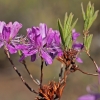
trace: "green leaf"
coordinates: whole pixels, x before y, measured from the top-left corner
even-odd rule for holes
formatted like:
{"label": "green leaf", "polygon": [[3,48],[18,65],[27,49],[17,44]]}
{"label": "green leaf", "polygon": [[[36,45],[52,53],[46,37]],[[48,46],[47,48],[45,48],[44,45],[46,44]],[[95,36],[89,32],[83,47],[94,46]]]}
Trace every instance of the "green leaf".
{"label": "green leaf", "polygon": [[87,31],[88,23],[89,23],[89,19],[87,17],[84,24],[84,31]]}
{"label": "green leaf", "polygon": [[89,2],[87,6],[87,11],[86,9],[87,13],[87,17],[91,16],[90,15],[91,6],[91,2]]}
{"label": "green leaf", "polygon": [[23,55],[22,54],[22,53],[19,49],[18,52],[19,56]]}
{"label": "green leaf", "polygon": [[[65,40],[66,42],[66,38],[67,38],[69,34],[72,34],[72,24],[71,26],[72,22],[74,16],[71,12],[70,15],[68,17],[66,24],[66,26],[64,26],[64,34]],[[74,22],[74,24],[73,27],[75,24]]]}
{"label": "green leaf", "polygon": [[69,33],[66,38],[65,41],[65,45],[69,50],[72,44],[72,35],[73,34]]}
{"label": "green leaf", "polygon": [[90,18],[87,26],[87,30],[90,30],[88,29],[92,26],[93,22],[91,16]]}
{"label": "green leaf", "polygon": [[84,44],[87,51],[89,51],[91,43],[93,36],[93,34],[91,34],[87,36],[84,38]]}
{"label": "green leaf", "polygon": [[90,16],[89,22],[88,29],[91,27],[93,23],[96,19],[98,15],[99,10],[97,10],[91,18]]}
{"label": "green leaf", "polygon": [[74,28],[78,20],[78,17],[74,22],[71,27],[71,30]]}
{"label": "green leaf", "polygon": [[74,15],[71,13],[70,12],[69,17],[67,14],[66,12],[64,22],[64,28],[62,25],[60,19],[58,19],[58,27],[60,32],[62,43],[65,49],[66,47],[71,48],[72,46],[72,30],[75,26],[77,22],[78,19],[76,19],[74,23],[72,23]]}
{"label": "green leaf", "polygon": [[70,41],[68,45],[68,48],[71,49],[72,47],[73,42],[71,38]]}
{"label": "green leaf", "polygon": [[63,30],[64,36],[64,42],[66,37],[65,36],[65,34],[66,36],[68,32],[66,31],[68,31],[67,26],[68,16],[66,12],[64,22],[64,28]]}
{"label": "green leaf", "polygon": [[89,51],[91,43],[92,42],[93,34],[90,34],[87,38],[87,45],[88,43],[87,48]]}
{"label": "green leaf", "polygon": [[84,12],[83,5],[81,3],[83,18],[84,16],[84,31],[88,31],[89,29],[90,28],[97,17],[98,13],[98,9],[95,13],[94,8],[94,4],[92,4],[92,6],[90,1],[87,6],[86,13]]}
{"label": "green leaf", "polygon": [[63,29],[60,19],[58,19],[58,26],[61,38],[62,44],[64,45],[65,44],[64,39]]}
{"label": "green leaf", "polygon": [[99,10],[97,10],[94,14],[92,18],[92,24],[94,22],[98,15]]}
{"label": "green leaf", "polygon": [[65,14],[64,25],[65,28],[67,21],[68,17],[67,12]]}
{"label": "green leaf", "polygon": [[94,14],[94,4],[92,4],[90,11],[90,19]]}
{"label": "green leaf", "polygon": [[71,12],[68,18],[67,25],[70,26],[71,26],[71,24],[73,19],[73,15],[74,16]]}
{"label": "green leaf", "polygon": [[70,14],[67,18],[66,23],[64,27],[64,40],[65,40],[68,34],[71,33],[71,25],[73,17],[73,14],[71,12]]}
{"label": "green leaf", "polygon": [[83,18],[85,21],[86,17],[84,10],[83,5],[81,2],[81,6]]}

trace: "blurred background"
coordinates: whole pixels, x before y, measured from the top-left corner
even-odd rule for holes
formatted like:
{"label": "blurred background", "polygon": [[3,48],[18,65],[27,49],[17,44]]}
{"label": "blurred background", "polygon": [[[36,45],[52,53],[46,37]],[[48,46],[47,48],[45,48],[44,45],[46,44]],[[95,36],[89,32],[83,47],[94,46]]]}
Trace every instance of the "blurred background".
{"label": "blurred background", "polygon": [[[83,22],[83,20],[81,10],[81,2],[83,2],[85,8],[89,0],[0,0],[0,19],[1,21],[5,21],[7,23],[11,21],[14,22],[14,21],[18,21],[23,24],[23,28],[21,29],[19,33],[22,34],[26,34],[26,28],[28,28],[34,26],[38,26],[41,21],[41,23],[45,23],[49,26],[47,27],[52,27],[53,29],[57,29],[57,18],[60,18],[62,22],[63,21],[65,12],[69,12],[67,13],[73,12],[74,16],[74,18],[79,18],[78,22],[76,26],[76,31],[81,33],[82,36]],[[0,49],[0,100],[34,100],[35,94],[31,93],[24,85],[10,64],[5,55],[3,49]],[[86,86],[93,83],[97,83],[98,79],[98,77],[92,76],[88,76],[76,71],[76,72],[70,75],[69,75],[66,86],[63,93],[62,100],[77,100],[78,97],[82,95],[87,93],[86,90]],[[99,15],[97,19],[94,23],[90,30],[90,33],[94,34],[94,35],[91,47],[91,53],[92,57],[96,60],[97,64],[100,65],[100,12]],[[47,67],[45,65],[44,70],[44,84],[46,84],[51,80],[58,80],[58,75],[60,68],[60,64],[59,62],[55,60],[53,64]],[[16,54],[11,56],[16,66],[21,73],[22,75],[29,85],[35,89],[39,88],[32,82],[23,65],[18,62],[19,58]],[[30,62],[30,58],[27,58],[27,62],[28,68],[34,77],[35,79],[39,79],[40,73],[40,62],[39,58],[36,62],[32,63]],[[85,54],[85,53],[80,55],[84,63],[80,64],[80,68],[85,71],[95,73],[95,68],[93,64],[93,63]],[[100,10],[100,1],[98,0],[91,0],[91,1],[95,6],[95,10]],[[82,41],[82,37],[80,37],[78,41]]]}

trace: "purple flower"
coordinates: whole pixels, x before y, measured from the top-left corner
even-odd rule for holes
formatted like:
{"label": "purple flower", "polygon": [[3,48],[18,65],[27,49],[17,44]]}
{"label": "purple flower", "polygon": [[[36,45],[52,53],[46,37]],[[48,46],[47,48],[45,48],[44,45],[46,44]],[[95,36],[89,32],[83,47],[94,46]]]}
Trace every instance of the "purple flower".
{"label": "purple flower", "polygon": [[100,94],[88,94],[83,96],[82,96],[77,99],[79,100],[99,100],[100,98]]}
{"label": "purple flower", "polygon": [[92,87],[88,86],[87,89],[87,90],[89,94],[84,95],[78,98],[78,100],[99,100],[100,98],[100,93],[98,92],[99,90],[99,86],[97,85],[92,85]]}
{"label": "purple flower", "polygon": [[75,29],[72,30],[72,34],[73,46],[72,47],[77,50],[81,50],[83,48],[83,44],[76,41],[79,36],[81,35],[75,31]]}
{"label": "purple flower", "polygon": [[[78,100],[100,100],[100,93],[99,93],[100,92],[99,89],[100,86],[99,85],[100,85],[100,82],[99,82],[99,84],[92,84],[93,85],[87,86],[86,90],[87,90],[88,94],[84,95],[78,98]],[[98,69],[99,76],[98,77],[99,77],[99,79],[100,79],[100,68]],[[100,81],[100,80],[99,81]]]}
{"label": "purple flower", "polygon": [[23,59],[28,56],[31,56],[31,60],[34,61],[35,61],[36,57],[36,54],[39,54],[37,55],[44,59],[47,64],[52,64],[53,59],[54,59],[58,52],[60,52],[60,35],[58,31],[54,30],[51,29],[53,28],[47,28],[46,24],[40,23],[39,27],[35,27],[29,28],[27,29],[27,33],[28,43],[26,44],[24,44],[24,50],[22,47],[21,49],[24,55],[22,56],[24,56]]}
{"label": "purple flower", "polygon": [[22,24],[17,22],[14,22],[12,25],[12,22],[7,23],[9,24],[4,23],[6,22],[0,21],[0,49],[3,45],[6,49],[8,49],[11,54],[18,52],[17,51],[17,49],[15,47],[16,43],[20,41],[19,40],[20,37],[16,37],[17,34],[19,30],[22,26]]}
{"label": "purple flower", "polygon": [[82,59],[80,57],[76,57],[76,61],[79,63],[83,63]]}
{"label": "purple flower", "polygon": [[[73,29],[72,32],[72,37],[73,43],[72,48],[78,51],[79,51],[83,48],[83,44],[76,41],[77,39],[77,38],[81,35],[74,30],[76,29]],[[76,61],[80,63],[82,63],[84,62],[80,59],[82,58],[76,57]]]}
{"label": "purple flower", "polygon": [[77,33],[75,29],[73,29],[72,32],[72,40],[76,41],[76,40],[80,35],[80,33]]}

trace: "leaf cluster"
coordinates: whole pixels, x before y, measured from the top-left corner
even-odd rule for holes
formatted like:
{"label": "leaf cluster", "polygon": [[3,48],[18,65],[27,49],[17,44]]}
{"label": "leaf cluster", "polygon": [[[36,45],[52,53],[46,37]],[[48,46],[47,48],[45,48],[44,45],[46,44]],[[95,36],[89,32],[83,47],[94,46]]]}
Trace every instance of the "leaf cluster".
{"label": "leaf cluster", "polygon": [[94,4],[90,4],[92,3],[90,1],[87,6],[86,12],[84,11],[83,4],[81,4],[82,12],[83,17],[84,21],[84,32],[87,32],[90,28],[97,17],[98,15],[99,10],[95,11],[94,10]]}
{"label": "leaf cluster", "polygon": [[99,10],[96,10],[95,12],[94,8],[94,4],[90,4],[92,3],[90,1],[87,6],[86,12],[84,11],[83,4],[81,4],[82,12],[84,23],[84,32],[83,30],[84,34],[84,44],[85,48],[87,51],[88,53],[89,51],[92,40],[93,36],[93,34],[88,34],[90,28],[97,17],[98,15]]}
{"label": "leaf cluster", "polygon": [[77,22],[78,19],[76,19],[73,23],[73,19],[74,15],[71,13],[70,12],[69,17],[67,13],[65,14],[64,25],[62,25],[60,19],[58,19],[58,26],[61,37],[62,43],[64,48],[68,47],[66,48],[70,49],[72,46],[72,30],[75,26]]}

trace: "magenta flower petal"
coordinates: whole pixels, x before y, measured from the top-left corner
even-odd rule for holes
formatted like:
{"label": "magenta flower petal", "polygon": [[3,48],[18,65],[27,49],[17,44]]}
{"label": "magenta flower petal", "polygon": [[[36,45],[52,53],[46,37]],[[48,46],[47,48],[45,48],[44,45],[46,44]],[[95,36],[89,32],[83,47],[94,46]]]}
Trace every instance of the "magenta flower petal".
{"label": "magenta flower petal", "polygon": [[96,100],[94,95],[87,94],[87,95],[82,96],[77,99],[79,100]]}
{"label": "magenta flower petal", "polygon": [[72,32],[72,40],[75,40],[76,42],[76,39],[81,35],[74,30],[76,29],[73,29]]}
{"label": "magenta flower petal", "polygon": [[5,41],[9,42],[9,38],[11,30],[11,28],[9,27],[4,27],[2,33],[2,37]]}
{"label": "magenta flower petal", "polygon": [[19,60],[20,62],[24,60],[25,59],[25,55],[24,55],[22,56],[21,56]]}
{"label": "magenta flower petal", "polygon": [[5,44],[2,42],[0,42],[0,48]]}
{"label": "magenta flower petal", "polygon": [[54,38],[54,34],[52,29],[50,28],[48,32],[49,34],[47,37],[47,44],[48,46],[51,45],[52,42]]}
{"label": "magenta flower petal", "polygon": [[25,57],[30,56],[37,53],[39,51],[36,49],[32,49],[34,50],[26,50],[22,51],[25,55]]}
{"label": "magenta flower petal", "polygon": [[31,60],[32,62],[36,60],[36,54],[34,54],[31,56]]}
{"label": "magenta flower petal", "polygon": [[47,34],[46,35],[47,31],[47,25],[43,23],[40,23],[39,28],[43,39],[44,38],[45,38]]}
{"label": "magenta flower petal", "polygon": [[46,52],[42,50],[41,51],[41,57],[45,60],[47,64],[52,64],[52,59],[50,55]]}
{"label": "magenta flower petal", "polygon": [[77,56],[76,61],[79,63],[83,63],[82,59],[78,57]]}
{"label": "magenta flower petal", "polygon": [[0,21],[0,34],[2,34],[3,29],[6,24],[4,21]]}
{"label": "magenta flower petal", "polygon": [[17,53],[17,49],[14,49],[16,48],[10,45],[7,46],[7,47],[9,51],[11,54],[16,53]]}
{"label": "magenta flower petal", "polygon": [[41,47],[42,46],[42,42],[43,40],[41,36],[42,35],[38,35],[38,37],[37,35],[35,41],[37,46]]}
{"label": "magenta flower petal", "polygon": [[54,39],[56,44],[59,46],[61,45],[61,40],[59,31],[55,31]]}
{"label": "magenta flower petal", "polygon": [[16,22],[13,23],[13,25],[9,24],[11,25],[11,29],[10,38],[14,38],[17,34],[20,28],[22,28],[22,24],[16,21]]}
{"label": "magenta flower petal", "polygon": [[72,47],[75,49],[80,50],[83,48],[83,44],[81,43],[74,43]]}
{"label": "magenta flower petal", "polygon": [[100,67],[98,67],[98,70],[97,70],[100,75]]}

